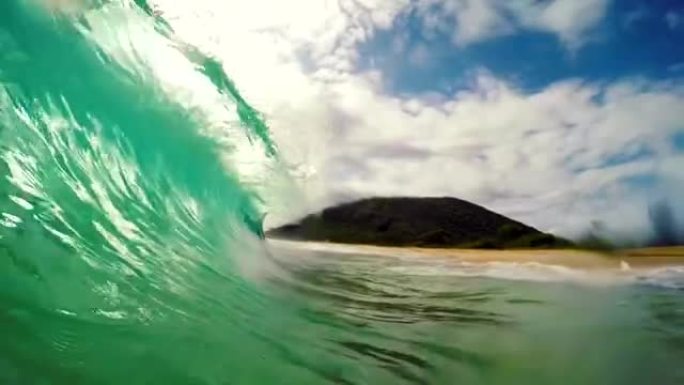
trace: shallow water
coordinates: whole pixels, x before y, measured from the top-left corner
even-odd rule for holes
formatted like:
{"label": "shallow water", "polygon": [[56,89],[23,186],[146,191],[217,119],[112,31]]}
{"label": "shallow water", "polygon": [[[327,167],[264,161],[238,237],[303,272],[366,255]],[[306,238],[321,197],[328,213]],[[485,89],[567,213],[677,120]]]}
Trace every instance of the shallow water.
{"label": "shallow water", "polygon": [[556,267],[508,264],[475,265],[401,255],[384,257],[282,247],[262,241],[261,219],[275,190],[272,183],[287,175],[267,126],[215,59],[182,42],[173,31],[144,1],[59,1],[69,7],[45,7],[46,0],[0,0],[0,384],[483,384],[684,384],[684,306],[681,270],[673,269],[605,278]]}
{"label": "shallow water", "polygon": [[[292,275],[273,284],[272,291],[296,303],[303,300],[302,314],[312,314],[306,334],[317,338],[322,348],[333,355],[343,383],[407,383],[430,384],[446,383],[489,384],[678,384],[684,379],[684,298],[681,289],[672,288],[673,281],[646,279],[650,274],[628,280],[595,280],[591,273],[578,271],[585,279],[566,280],[567,275],[553,274],[559,270],[551,266],[545,273],[537,267],[497,264],[496,275],[508,270],[508,279],[491,278],[491,266],[469,264],[464,275],[464,266],[456,261],[427,260],[408,256],[392,258],[288,249],[280,251]],[[344,362],[357,369],[341,369]]]}
{"label": "shallow water", "polygon": [[244,271],[251,282],[244,292],[232,292],[230,301],[206,299],[181,320],[174,317],[139,323],[110,315],[108,322],[83,321],[70,314],[49,314],[4,306],[3,319],[6,340],[2,352],[2,383],[100,383],[243,384],[266,383],[299,384],[432,384],[453,383],[486,384],[681,384],[684,377],[684,294],[673,280],[639,279],[594,280],[588,271],[582,280],[554,274],[554,267],[543,273],[537,266],[521,276],[528,266],[498,265],[496,272],[509,271],[508,279],[492,278],[488,266],[470,264],[466,275],[460,263],[407,256],[392,258],[271,246],[266,259]]}

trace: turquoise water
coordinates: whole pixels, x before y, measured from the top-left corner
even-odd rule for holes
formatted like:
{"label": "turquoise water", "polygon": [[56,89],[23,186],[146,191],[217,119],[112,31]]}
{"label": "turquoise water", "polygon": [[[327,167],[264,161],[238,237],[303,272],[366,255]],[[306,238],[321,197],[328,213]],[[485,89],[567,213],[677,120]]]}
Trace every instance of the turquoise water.
{"label": "turquoise water", "polygon": [[78,9],[60,13],[37,0],[3,0],[0,4],[0,379],[1,384],[481,384],[679,384],[684,382],[684,305],[680,271],[672,270],[626,280],[577,279],[527,266],[466,266],[436,261],[340,254],[269,245],[262,238],[262,219],[267,210],[271,182],[283,173],[278,151],[261,116],[249,105],[218,61],[178,41],[169,26],[140,1],[81,1]]}

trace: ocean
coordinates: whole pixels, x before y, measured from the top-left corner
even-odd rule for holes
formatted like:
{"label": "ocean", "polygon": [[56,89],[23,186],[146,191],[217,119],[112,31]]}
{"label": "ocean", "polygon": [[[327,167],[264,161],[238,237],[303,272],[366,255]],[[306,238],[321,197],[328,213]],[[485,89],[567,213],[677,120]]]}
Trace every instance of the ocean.
{"label": "ocean", "polygon": [[287,173],[263,116],[244,98],[219,60],[181,41],[164,19],[144,1],[74,1],[2,0],[0,12],[0,384],[652,384],[684,384],[684,272],[674,267],[630,275],[596,276],[584,271],[530,263],[466,264],[453,260],[419,258],[411,255],[380,256],[324,249],[286,247],[263,239],[263,221],[275,183]]}

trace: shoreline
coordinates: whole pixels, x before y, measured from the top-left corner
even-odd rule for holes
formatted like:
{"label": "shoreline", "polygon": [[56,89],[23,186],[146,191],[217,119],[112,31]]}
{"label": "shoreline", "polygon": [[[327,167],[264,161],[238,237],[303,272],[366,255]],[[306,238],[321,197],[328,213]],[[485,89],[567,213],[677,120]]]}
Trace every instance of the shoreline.
{"label": "shoreline", "polygon": [[472,263],[533,263],[562,266],[572,268],[596,270],[623,270],[627,268],[652,268],[678,266],[684,266],[684,246],[629,249],[607,252],[572,249],[504,249],[500,250],[478,249],[399,247],[300,241],[267,238],[267,243],[277,246],[315,251],[349,254],[353,253],[391,257],[403,257],[453,258],[458,261]]}

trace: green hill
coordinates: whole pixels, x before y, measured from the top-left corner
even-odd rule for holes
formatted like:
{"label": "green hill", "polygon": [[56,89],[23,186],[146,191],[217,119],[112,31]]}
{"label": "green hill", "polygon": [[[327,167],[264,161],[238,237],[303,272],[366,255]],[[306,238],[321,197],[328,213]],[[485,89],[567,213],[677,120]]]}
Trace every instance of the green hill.
{"label": "green hill", "polygon": [[309,215],[297,222],[269,230],[267,236],[273,238],[344,243],[395,246],[447,247],[472,248],[539,248],[568,247],[573,245],[568,241],[548,234],[469,202],[454,198],[420,198],[398,197],[396,198],[369,198],[328,208],[319,213]]}

